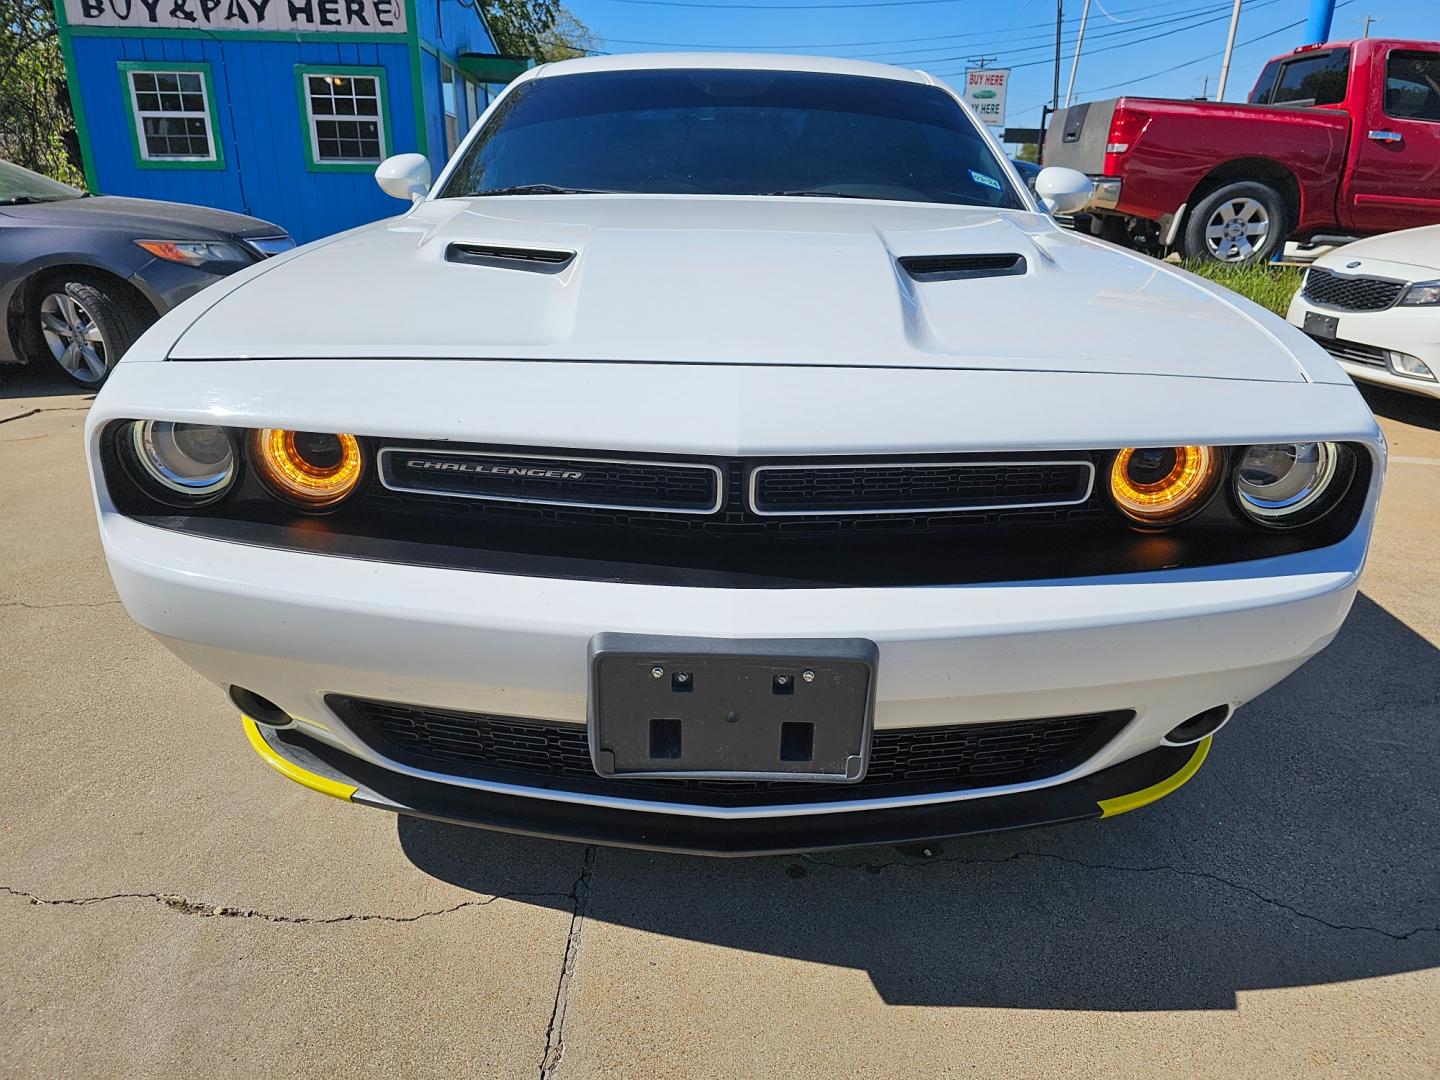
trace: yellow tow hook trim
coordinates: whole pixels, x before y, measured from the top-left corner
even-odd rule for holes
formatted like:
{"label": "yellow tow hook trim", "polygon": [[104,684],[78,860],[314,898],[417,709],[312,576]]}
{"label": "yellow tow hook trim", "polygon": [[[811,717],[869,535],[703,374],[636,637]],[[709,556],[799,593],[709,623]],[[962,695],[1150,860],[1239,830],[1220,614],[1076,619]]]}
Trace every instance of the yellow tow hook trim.
{"label": "yellow tow hook trim", "polygon": [[255,721],[242,713],[243,724],[248,741],[257,754],[271,767],[294,782],[323,794],[347,801],[356,793],[357,787],[329,779],[304,769],[283,758],[269,746],[261,734]]}
{"label": "yellow tow hook trim", "polygon": [[1171,776],[1151,786],[1130,794],[1099,801],[1098,804],[1102,811],[1102,817],[1109,817],[1131,811],[1159,800],[1181,787],[1197,773],[1207,756],[1213,737],[1208,736],[1196,745],[1195,751],[1183,767]]}

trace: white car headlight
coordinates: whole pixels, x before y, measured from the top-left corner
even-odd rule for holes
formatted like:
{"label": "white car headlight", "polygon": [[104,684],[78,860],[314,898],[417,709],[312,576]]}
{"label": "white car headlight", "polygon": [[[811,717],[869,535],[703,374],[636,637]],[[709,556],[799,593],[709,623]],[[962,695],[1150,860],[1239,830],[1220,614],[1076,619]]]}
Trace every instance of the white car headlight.
{"label": "white car headlight", "polygon": [[1414,283],[1409,286],[1399,302],[1400,306],[1419,306],[1440,304],[1440,281]]}
{"label": "white car headlight", "polygon": [[1330,491],[1340,463],[1341,449],[1334,444],[1326,442],[1260,445],[1246,448],[1233,474],[1236,499],[1241,508],[1258,523],[1282,527],[1313,520],[1327,509],[1327,495]]}
{"label": "white car headlight", "polygon": [[129,449],[148,487],[155,496],[174,505],[201,505],[216,500],[228,490],[237,477],[237,456],[229,435],[221,427],[158,421],[138,421],[131,424]]}

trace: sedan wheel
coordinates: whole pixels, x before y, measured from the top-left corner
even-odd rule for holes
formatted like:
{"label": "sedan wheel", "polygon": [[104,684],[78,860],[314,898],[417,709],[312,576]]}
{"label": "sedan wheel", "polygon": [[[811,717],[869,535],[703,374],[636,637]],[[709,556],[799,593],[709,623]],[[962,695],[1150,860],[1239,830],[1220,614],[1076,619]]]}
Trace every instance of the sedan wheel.
{"label": "sedan wheel", "polygon": [[109,348],[104,334],[94,316],[83,303],[67,293],[50,293],[43,298],[40,305],[41,333],[54,358],[64,370],[79,382],[90,384],[101,382],[109,371]]}
{"label": "sedan wheel", "polygon": [[1205,241],[1211,255],[1221,262],[1242,262],[1255,256],[1265,245],[1271,229],[1271,218],[1264,205],[1252,198],[1243,197],[1227,200],[1216,207],[1205,227]]}

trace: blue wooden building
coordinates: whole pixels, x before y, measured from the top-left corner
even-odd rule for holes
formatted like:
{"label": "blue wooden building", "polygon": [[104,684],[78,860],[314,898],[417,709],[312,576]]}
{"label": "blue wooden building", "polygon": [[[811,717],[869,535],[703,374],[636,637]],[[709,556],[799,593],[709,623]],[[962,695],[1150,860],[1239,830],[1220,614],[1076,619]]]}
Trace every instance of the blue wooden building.
{"label": "blue wooden building", "polygon": [[428,155],[436,172],[486,105],[494,87],[522,71],[529,61],[500,55],[474,0],[70,0],[56,0],[62,45],[88,186],[91,191],[189,202],[251,214],[280,224],[301,242],[399,212],[399,205],[380,191],[372,178],[375,165],[389,154],[416,151]]}

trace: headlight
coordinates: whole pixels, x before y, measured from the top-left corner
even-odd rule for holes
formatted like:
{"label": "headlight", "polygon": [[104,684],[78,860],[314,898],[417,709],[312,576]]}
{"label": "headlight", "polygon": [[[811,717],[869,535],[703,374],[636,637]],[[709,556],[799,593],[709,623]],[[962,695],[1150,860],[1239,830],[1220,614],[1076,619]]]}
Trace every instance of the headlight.
{"label": "headlight", "polygon": [[237,243],[210,241],[178,241],[136,240],[135,244],[158,258],[195,267],[220,264],[248,264],[255,261],[246,250]]}
{"label": "headlight", "polygon": [[228,490],[235,480],[237,472],[236,456],[229,435],[221,427],[159,421],[138,421],[131,424],[128,436],[129,449],[151,491],[166,502],[182,505],[197,505],[215,500]]}
{"label": "headlight", "polygon": [[1406,305],[1416,306],[1440,304],[1440,281],[1432,281],[1413,284],[1409,286],[1399,302],[1401,306]]}
{"label": "headlight", "polygon": [[1343,452],[1332,442],[1310,442],[1252,446],[1244,451],[1234,472],[1235,494],[1240,507],[1255,520],[1268,525],[1287,526],[1313,521],[1334,503],[1326,496],[1331,495]]}
{"label": "headlight", "polygon": [[1133,521],[1150,526],[1168,526],[1199,512],[1217,489],[1222,455],[1216,448],[1203,446],[1181,446],[1162,448],[1124,448],[1117,453],[1110,470],[1110,493],[1117,507]]}
{"label": "headlight", "polygon": [[359,483],[363,469],[363,461],[358,442],[353,435],[300,432],[280,429],[262,429],[252,433],[250,447],[251,460],[259,477],[276,496],[307,509],[317,510],[332,507],[352,493]]}

